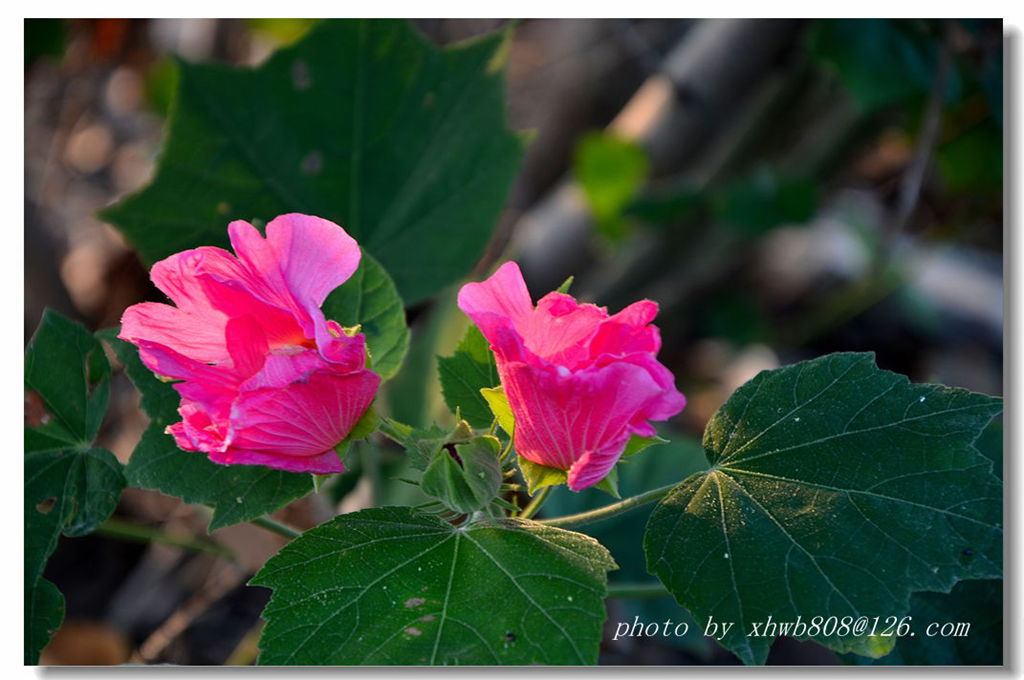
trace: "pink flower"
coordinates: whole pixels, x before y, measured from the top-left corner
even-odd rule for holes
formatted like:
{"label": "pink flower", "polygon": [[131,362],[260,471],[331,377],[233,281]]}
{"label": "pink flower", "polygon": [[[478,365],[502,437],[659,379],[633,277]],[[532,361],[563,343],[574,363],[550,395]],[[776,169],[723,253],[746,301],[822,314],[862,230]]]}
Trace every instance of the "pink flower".
{"label": "pink flower", "polygon": [[317,217],[289,213],[268,223],[265,240],[252,224],[236,220],[227,227],[235,255],[217,247],[201,247],[173,255],[153,265],[150,278],[177,306],[149,302],[133,305],[122,316],[120,337],[138,346],[143,364],[159,375],[182,381],[173,385],[182,397],[179,413],[183,420],[166,428],[183,450],[204,452],[216,463],[260,465],[294,472],[331,473],[344,470],[334,447],[346,437],[374,399],[381,378],[367,368],[364,335],[347,336],[337,322],[326,319],[320,308],[328,294],[351,276],[360,263],[360,247],[339,225]]}
{"label": "pink flower", "polygon": [[568,487],[578,491],[600,482],[617,463],[631,435],[654,436],[656,432],[647,420],[665,420],[684,409],[685,397],[675,389],[673,374],[655,358],[661,343],[658,328],[649,324],[657,314],[657,303],[643,299],[610,316],[605,308],[579,303],[569,295],[553,292],[543,297],[534,308],[518,266],[509,261],[485,282],[465,284],[458,296],[458,306],[475,322],[494,350],[501,382],[516,420],[514,436],[516,452],[535,463],[568,471]]}

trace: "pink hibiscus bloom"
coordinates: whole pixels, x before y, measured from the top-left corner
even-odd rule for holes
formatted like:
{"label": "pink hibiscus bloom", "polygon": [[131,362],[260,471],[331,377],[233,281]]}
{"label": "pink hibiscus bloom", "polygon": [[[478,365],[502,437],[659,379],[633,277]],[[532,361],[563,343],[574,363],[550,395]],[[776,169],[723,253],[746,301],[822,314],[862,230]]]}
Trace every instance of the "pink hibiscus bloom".
{"label": "pink hibiscus bloom", "polygon": [[491,345],[505,392],[516,420],[514,438],[517,453],[535,463],[568,471],[568,487],[578,491],[600,482],[618,461],[631,435],[654,436],[655,431],[648,421],[667,419],[683,410],[686,398],[675,388],[673,374],[655,358],[661,344],[658,328],[649,324],[659,311],[656,303],[646,300],[637,302],[609,317],[606,308],[577,303],[573,297],[555,291],[546,295],[534,307],[518,266],[509,261],[485,282],[465,284],[458,296],[458,306],[474,321]]}
{"label": "pink hibiscus bloom", "polygon": [[176,306],[147,302],[130,306],[123,315],[119,337],[138,345],[143,363],[158,375],[181,381],[173,385],[182,397],[179,413],[183,420],[166,428],[183,450],[204,452],[216,463],[260,465],[294,472],[333,473],[344,469],[334,449],[349,433],[373,400],[381,378],[367,368],[364,335],[347,336],[337,322],[326,319],[320,307],[329,293],[353,275],[362,257],[357,243],[338,225],[317,217],[289,213],[269,222],[265,238],[246,221],[234,221],[227,227],[235,255],[217,247],[202,247],[177,253],[153,265],[151,278]]}

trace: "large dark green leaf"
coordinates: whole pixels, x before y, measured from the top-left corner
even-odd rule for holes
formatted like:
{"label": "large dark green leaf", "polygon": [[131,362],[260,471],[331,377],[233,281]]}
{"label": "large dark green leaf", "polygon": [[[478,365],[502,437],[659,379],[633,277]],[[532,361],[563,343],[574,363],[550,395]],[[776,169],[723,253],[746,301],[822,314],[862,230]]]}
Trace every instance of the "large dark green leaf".
{"label": "large dark green leaf", "polygon": [[180,450],[164,428],[180,419],[177,410],[180,398],[171,385],[160,381],[142,364],[135,346],[116,338],[116,330],[108,329],[99,333],[113,348],[129,377],[142,395],[142,406],[151,419],[125,470],[130,485],[158,490],[189,502],[210,505],[214,510],[210,525],[210,530],[249,520],[275,510],[313,490],[312,475],[285,472],[260,466],[222,465],[212,462],[204,454]]}
{"label": "large dark green leaf", "polygon": [[[871,354],[835,354],[760,374],[737,391],[708,423],[703,443],[712,467],[679,484],[652,512],[644,542],[649,567],[701,623],[710,617],[735,624],[721,642],[747,663],[763,663],[774,636],[747,637],[756,622],[825,616],[896,616],[907,612],[912,591],[949,591],[959,579],[1002,577],[1002,488],[988,461],[971,444],[1001,407],[1001,400],[941,385],[913,385],[903,376],[877,369]],[[871,638],[821,634],[812,637],[836,650],[876,655],[886,647]]]}
{"label": "large dark green leaf", "polygon": [[364,251],[360,266],[350,279],[330,294],[323,305],[323,311],[328,319],[332,319],[347,327],[360,326],[365,336],[371,359],[371,368],[384,379],[390,378],[398,371],[408,347],[409,337],[402,301],[390,277],[373,257]]}
{"label": "large dark green leaf", "polygon": [[999,666],[1003,664],[1003,580],[970,580],[958,583],[950,593],[916,593],[911,599],[910,614],[913,618],[914,636],[900,637],[893,652],[876,660],[856,655],[848,655],[843,659],[850,663],[869,665],[988,665]]}
{"label": "large dark green leaf", "polygon": [[171,117],[167,141],[153,183],[104,213],[129,239],[149,263],[197,245],[226,245],[226,225],[232,218],[268,220],[289,211],[316,215],[338,222],[390,272],[405,302],[412,305],[468,273],[489,239],[521,157],[521,142],[505,125],[501,60],[504,35],[496,35],[443,50],[431,45],[403,20],[358,20],[324,21],[293,46],[281,49],[256,69],[180,63],[180,83]]}
{"label": "large dark green leaf", "polygon": [[439,664],[595,664],[603,621],[606,572],[616,566],[604,548],[587,536],[520,520],[480,523],[458,528],[407,507],[383,507],[343,515],[301,535],[270,560],[251,582],[275,590],[264,612],[266,623],[261,642],[260,664],[344,665]]}
{"label": "large dark green leaf", "polygon": [[442,391],[446,403],[453,414],[457,409],[463,418],[473,426],[479,428],[488,427],[494,418],[491,408],[480,390],[497,387],[500,383],[494,356],[487,341],[477,327],[471,324],[457,347],[452,357],[438,357],[438,368]]}

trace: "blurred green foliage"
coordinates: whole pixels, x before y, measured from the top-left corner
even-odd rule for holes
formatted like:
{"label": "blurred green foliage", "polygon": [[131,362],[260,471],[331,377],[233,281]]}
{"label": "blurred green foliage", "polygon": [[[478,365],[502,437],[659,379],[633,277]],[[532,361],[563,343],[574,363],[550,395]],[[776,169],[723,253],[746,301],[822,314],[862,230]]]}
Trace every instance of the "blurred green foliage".
{"label": "blurred green foliage", "polygon": [[576,149],[573,168],[576,178],[582,188],[595,219],[599,233],[611,243],[620,242],[630,234],[630,226],[622,213],[643,185],[649,173],[649,164],[646,153],[636,142],[620,138],[607,133],[591,133],[583,137]]}

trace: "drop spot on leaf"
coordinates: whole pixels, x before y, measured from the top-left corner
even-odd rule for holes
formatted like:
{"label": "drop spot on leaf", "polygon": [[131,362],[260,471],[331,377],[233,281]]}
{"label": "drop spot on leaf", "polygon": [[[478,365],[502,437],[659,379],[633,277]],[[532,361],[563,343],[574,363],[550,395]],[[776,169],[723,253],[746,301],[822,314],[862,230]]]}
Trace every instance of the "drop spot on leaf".
{"label": "drop spot on leaf", "polygon": [[505,641],[509,643],[513,642],[517,639],[515,634],[511,632],[507,632],[505,635]]}
{"label": "drop spot on leaf", "polygon": [[420,606],[426,601],[424,597],[412,597],[405,601],[404,606],[407,608],[412,608]]}
{"label": "drop spot on leaf", "polygon": [[36,505],[36,510],[42,514],[47,515],[51,512],[54,507],[56,503],[56,497],[51,497],[42,501]]}
{"label": "drop spot on leaf", "polygon": [[302,160],[300,164],[301,171],[306,174],[318,174],[323,168],[323,156],[321,152],[316,150],[312,150]]}
{"label": "drop spot on leaf", "polygon": [[307,90],[311,85],[311,79],[308,66],[304,60],[294,60],[291,72],[293,84],[296,90],[301,91]]}
{"label": "drop spot on leaf", "polygon": [[404,630],[409,635],[415,637],[422,635],[422,631],[414,627],[409,627]]}
{"label": "drop spot on leaf", "polygon": [[222,201],[217,204],[217,210],[218,214],[223,215],[228,215],[231,209],[231,205],[226,201]]}

